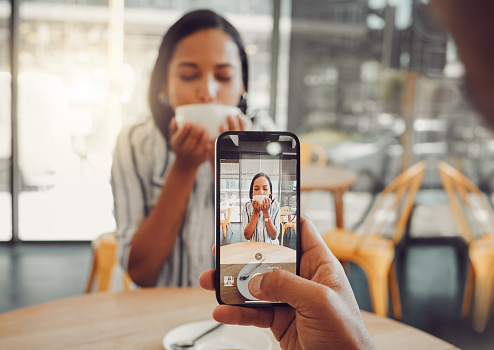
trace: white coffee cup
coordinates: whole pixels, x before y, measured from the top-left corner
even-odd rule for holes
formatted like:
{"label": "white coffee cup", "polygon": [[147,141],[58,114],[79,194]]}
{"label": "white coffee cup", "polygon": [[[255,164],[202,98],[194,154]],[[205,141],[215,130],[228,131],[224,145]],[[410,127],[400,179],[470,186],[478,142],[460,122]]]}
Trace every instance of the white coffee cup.
{"label": "white coffee cup", "polygon": [[253,195],[253,200],[255,200],[259,202],[259,203],[263,203],[264,199],[269,197],[266,195]]}
{"label": "white coffee cup", "polygon": [[215,104],[190,104],[184,105],[175,108],[175,116],[177,124],[179,128],[183,127],[186,122],[189,122],[195,125],[200,125],[209,133],[210,139],[215,139],[220,133],[220,125],[226,122],[228,116],[235,118],[238,114],[243,115],[238,107],[234,106]]}

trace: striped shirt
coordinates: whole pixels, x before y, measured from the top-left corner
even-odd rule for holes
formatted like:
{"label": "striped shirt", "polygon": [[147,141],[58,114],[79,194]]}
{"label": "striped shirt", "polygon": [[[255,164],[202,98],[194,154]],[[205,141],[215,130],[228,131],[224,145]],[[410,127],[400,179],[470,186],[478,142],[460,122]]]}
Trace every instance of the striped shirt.
{"label": "striped shirt", "polygon": [[[131,243],[133,237],[144,220],[156,204],[169,171],[175,159],[175,153],[168,147],[164,138],[152,119],[150,118],[145,122],[125,128],[119,134],[115,148],[112,169],[112,187],[114,199],[114,213],[117,226],[117,256],[121,265],[127,270]],[[199,167],[193,189],[189,198],[187,211],[173,250],[161,270],[156,281],[156,286],[199,286],[198,281],[200,274],[205,270],[214,267],[214,257],[211,252],[214,241],[214,186],[210,162],[205,162]],[[257,119],[253,126],[253,130],[266,129],[275,129],[275,125],[270,117],[266,115]]]}
{"label": "striped shirt", "polygon": [[[261,211],[259,214],[257,224],[254,232],[250,240],[252,242],[264,242],[276,244],[280,244],[278,238],[272,240],[267,230],[265,223],[263,212]],[[271,203],[269,211],[270,217],[272,222],[277,229],[277,238],[279,234],[280,222],[280,207],[276,199]],[[254,210],[251,202],[249,201],[244,206],[242,222],[243,230],[245,230],[245,228],[251,220]]]}
{"label": "striped shirt", "polygon": [[[159,197],[168,172],[172,165],[175,158],[174,154],[168,147],[164,138],[152,119],[142,123],[122,130],[117,140],[114,155],[112,170],[112,186],[114,198],[114,212],[117,225],[118,257],[120,264],[127,270],[131,242],[136,231],[153,208]],[[198,281],[201,272],[214,266],[214,258],[211,252],[214,241],[214,204],[212,171],[210,162],[205,162],[199,168],[194,186],[188,202],[188,206],[180,232],[176,240],[174,249],[163,266],[156,282],[156,286],[199,286]]]}

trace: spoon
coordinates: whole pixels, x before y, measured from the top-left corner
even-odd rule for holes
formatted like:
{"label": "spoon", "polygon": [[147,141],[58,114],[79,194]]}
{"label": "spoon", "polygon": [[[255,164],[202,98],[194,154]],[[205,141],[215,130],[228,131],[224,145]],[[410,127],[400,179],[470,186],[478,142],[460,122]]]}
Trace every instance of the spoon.
{"label": "spoon", "polygon": [[193,348],[196,341],[215,330],[224,324],[220,323],[215,326],[198,336],[194,339],[192,341],[176,343],[171,344],[171,346],[172,350],[181,350]]}
{"label": "spoon", "polygon": [[250,274],[256,269],[260,266],[265,259],[264,257],[260,262],[247,273],[245,273],[241,276],[238,278],[243,281],[249,278]]}

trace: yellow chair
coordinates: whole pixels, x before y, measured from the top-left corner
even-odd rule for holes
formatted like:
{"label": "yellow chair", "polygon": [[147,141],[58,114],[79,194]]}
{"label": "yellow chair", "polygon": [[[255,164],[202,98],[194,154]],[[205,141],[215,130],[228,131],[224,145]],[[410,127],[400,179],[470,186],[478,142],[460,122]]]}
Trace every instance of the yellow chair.
{"label": "yellow chair", "polygon": [[[388,306],[388,286],[390,287],[393,309],[395,318],[400,319],[402,313],[394,263],[395,249],[396,244],[400,241],[404,233],[414,201],[415,196],[421,185],[422,178],[426,168],[426,162],[419,162],[402,173],[389,185],[384,189],[363,225],[361,230],[355,232],[337,228],[333,231],[323,235],[323,239],[338,259],[343,262],[353,262],[362,268],[368,279],[370,295],[374,312],[382,316],[387,316]],[[388,228],[390,232],[388,237],[382,236]]]}
{"label": "yellow chair", "polygon": [[[109,291],[111,278],[116,260],[116,236],[114,231],[110,233],[106,233],[101,235],[92,242],[93,256],[93,262],[89,279],[86,290],[86,293],[91,293],[95,285],[98,292]],[[130,286],[132,281],[126,272],[124,275],[124,290],[130,290]]]}
{"label": "yellow chair", "polygon": [[[280,215],[281,229],[281,241],[280,245],[283,246],[283,240],[284,234],[287,229],[292,228],[296,235],[296,221],[285,221],[284,216],[285,215]],[[286,207],[281,207],[280,210],[280,212],[282,212],[286,210]]]}
{"label": "yellow chair", "polygon": [[327,164],[327,155],[325,149],[320,145],[302,142],[300,144],[300,160],[301,164],[308,164],[315,163],[319,165],[323,166]]}
{"label": "yellow chair", "polygon": [[227,226],[229,226],[232,233],[233,235],[233,231],[230,222],[230,220],[232,208],[228,208],[223,210],[220,212],[220,223],[222,227],[224,235],[225,238],[226,236]]}
{"label": "yellow chair", "polygon": [[459,171],[447,163],[440,161],[437,165],[445,191],[447,192],[454,222],[461,236],[468,246],[469,264],[463,299],[462,312],[463,317],[469,316],[472,299],[472,293],[475,285],[475,298],[473,320],[473,327],[476,332],[484,332],[489,317],[494,284],[494,215],[489,205],[479,189],[466,177]]}

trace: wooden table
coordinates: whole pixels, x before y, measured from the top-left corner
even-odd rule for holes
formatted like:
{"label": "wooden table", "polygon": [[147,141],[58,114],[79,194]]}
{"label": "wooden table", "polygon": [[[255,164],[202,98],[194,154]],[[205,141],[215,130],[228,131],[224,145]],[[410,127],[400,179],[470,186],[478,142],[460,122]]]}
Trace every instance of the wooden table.
{"label": "wooden table", "polygon": [[305,191],[322,190],[331,192],[334,199],[336,226],[338,228],[344,228],[343,195],[351,185],[352,185],[358,180],[358,174],[350,170],[329,166],[323,166],[311,164],[303,164],[301,167],[301,179],[300,190]]}
{"label": "wooden table", "polygon": [[276,244],[263,242],[240,242],[242,243],[237,243],[221,246],[221,264],[246,264],[259,262],[260,259],[256,259],[256,254],[261,254],[265,259],[264,263],[287,263],[296,262],[296,250]]}
{"label": "wooden table", "polygon": [[[78,350],[95,349],[141,349],[156,350],[163,349],[162,340],[165,334],[173,328],[188,322],[211,319],[211,312],[217,304],[213,292],[191,288],[151,288],[125,292],[88,294],[77,297],[46,303],[9,312],[0,315],[0,349],[74,349]],[[439,350],[456,348],[448,343],[407,325],[362,311],[363,317],[372,339],[379,349],[432,349]],[[281,349],[269,331],[265,329],[274,342],[274,350]]]}
{"label": "wooden table", "polygon": [[224,280],[225,276],[233,276],[235,282],[235,286],[230,286],[220,285],[220,291],[222,300],[226,303],[231,303],[242,304],[246,301],[245,297],[241,294],[236,286],[241,269],[250,264],[254,267],[262,261],[269,269],[280,268],[296,274],[296,250],[276,244],[261,242],[242,242],[221,246],[220,278],[220,282]]}

